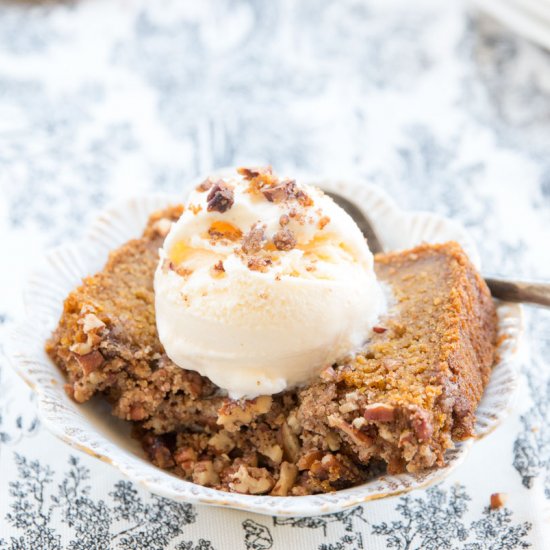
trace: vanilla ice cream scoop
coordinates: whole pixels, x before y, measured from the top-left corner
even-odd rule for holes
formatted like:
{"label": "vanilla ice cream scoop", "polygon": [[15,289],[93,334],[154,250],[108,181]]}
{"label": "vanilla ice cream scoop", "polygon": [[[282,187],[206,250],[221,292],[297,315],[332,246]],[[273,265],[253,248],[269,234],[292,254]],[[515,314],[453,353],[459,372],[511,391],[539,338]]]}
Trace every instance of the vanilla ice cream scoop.
{"label": "vanilla ice cream scoop", "polygon": [[292,180],[280,180],[267,169],[240,169],[237,178],[209,178],[191,193],[182,216],[171,228],[162,248],[154,283],[158,334],[167,354],[178,366],[196,371],[209,378],[233,398],[251,398],[264,394],[274,394],[310,380],[324,368],[363,345],[383,308],[383,294],[374,274],[373,259],[363,236],[351,217],[317,188],[300,185]]}

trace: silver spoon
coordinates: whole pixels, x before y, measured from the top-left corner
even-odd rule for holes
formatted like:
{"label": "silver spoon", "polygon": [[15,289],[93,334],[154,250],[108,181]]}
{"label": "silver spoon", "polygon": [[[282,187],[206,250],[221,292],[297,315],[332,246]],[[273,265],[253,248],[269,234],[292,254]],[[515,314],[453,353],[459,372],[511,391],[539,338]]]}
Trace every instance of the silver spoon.
{"label": "silver spoon", "polygon": [[[496,279],[494,278],[484,278],[487,284],[492,293],[493,297],[506,301],[515,302],[530,303],[550,307],[550,283],[516,281]],[[323,191],[329,196],[352,217],[366,238],[370,249],[373,254],[384,252],[383,248],[372,225],[368,219],[357,205],[348,199],[339,194],[333,192]]]}

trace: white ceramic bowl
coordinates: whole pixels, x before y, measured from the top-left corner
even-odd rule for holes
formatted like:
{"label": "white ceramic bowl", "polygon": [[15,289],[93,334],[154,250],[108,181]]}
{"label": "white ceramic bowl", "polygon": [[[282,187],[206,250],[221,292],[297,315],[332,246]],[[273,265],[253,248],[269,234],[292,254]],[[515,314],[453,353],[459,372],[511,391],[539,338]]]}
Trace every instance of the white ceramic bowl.
{"label": "white ceramic bowl", "polygon": [[[83,276],[94,273],[102,268],[109,251],[131,238],[140,235],[149,214],[156,209],[179,200],[175,197],[151,195],[145,197],[133,198],[112,206],[100,214],[83,241],[58,248],[48,253],[42,266],[31,276],[25,292],[26,318],[14,331],[8,345],[8,353],[16,370],[35,391],[41,420],[54,434],[73,446],[112,465],[128,478],[155,493],[180,501],[234,508],[262,514],[307,516],[335,512],[375,499],[390,496],[426,486],[442,479],[462,462],[474,440],[459,443],[446,454],[446,467],[417,474],[385,475],[362,485],[328,494],[298,497],[253,496],[229,493],[200,486],[180,479],[152,465],[145,457],[138,443],[129,436],[129,424],[113,417],[103,399],[95,398],[81,406],[68,398],[63,390],[64,378],[44,352],[44,342],[58,322],[64,299],[70,290],[79,284]],[[464,229],[457,223],[429,213],[408,213],[400,210],[381,189],[357,182],[314,179],[310,181],[328,190],[336,191],[357,202],[369,215],[387,249],[404,249],[423,242],[441,242],[452,239],[460,242],[475,264],[479,265],[479,256],[473,243]],[[477,414],[477,433],[480,437],[495,428],[506,414],[516,384],[517,374],[513,359],[522,329],[521,307],[501,302],[498,306],[500,335],[506,335],[499,351],[500,362],[496,365]]]}

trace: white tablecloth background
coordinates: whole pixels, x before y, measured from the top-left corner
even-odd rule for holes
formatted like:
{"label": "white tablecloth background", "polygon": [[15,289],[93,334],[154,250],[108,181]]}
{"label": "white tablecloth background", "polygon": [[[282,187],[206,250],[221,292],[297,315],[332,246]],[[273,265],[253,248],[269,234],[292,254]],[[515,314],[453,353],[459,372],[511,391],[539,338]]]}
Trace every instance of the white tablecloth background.
{"label": "white tablecloth background", "polygon": [[[31,2],[1,2],[0,12],[0,344],[22,312],[20,285],[44,250],[66,240],[78,238],[95,211],[111,199],[153,189],[177,192],[189,179],[219,166],[269,162],[282,173],[301,171],[362,176],[381,185],[405,208],[431,210],[456,218],[469,227],[478,242],[486,271],[518,277],[550,277],[550,56],[489,20],[468,15],[460,2],[356,0],[206,1],[86,0],[35,5]],[[522,384],[512,416],[494,433],[477,444],[464,464],[449,479],[432,489],[371,503],[344,514],[284,521],[232,511],[175,504],[153,496],[121,478],[115,470],[66,446],[44,430],[36,417],[31,392],[12,373],[3,355],[0,361],[0,548],[16,549],[286,549],[483,549],[548,548],[550,487],[550,313],[533,309],[527,311],[527,337],[521,362]],[[510,494],[505,509],[493,513],[486,509],[493,491]]]}

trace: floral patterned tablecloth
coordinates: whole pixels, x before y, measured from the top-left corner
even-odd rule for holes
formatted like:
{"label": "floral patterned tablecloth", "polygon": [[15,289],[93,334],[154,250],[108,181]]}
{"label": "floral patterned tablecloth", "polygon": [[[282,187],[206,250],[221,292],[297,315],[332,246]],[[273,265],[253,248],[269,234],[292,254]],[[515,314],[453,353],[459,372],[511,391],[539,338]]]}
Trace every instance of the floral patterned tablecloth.
{"label": "floral patterned tablecloth", "polygon": [[[494,22],[469,12],[461,2],[386,0],[277,0],[205,0],[201,1],[85,0],[53,3],[0,2],[0,345],[22,312],[20,285],[44,250],[81,234],[96,210],[112,199],[149,190],[178,192],[189,179],[219,166],[270,162],[282,173],[298,171],[362,176],[386,188],[404,208],[431,210],[460,220],[472,231],[481,251],[485,270],[520,277],[550,277],[550,54],[514,36]],[[31,391],[12,373],[4,356],[0,355],[0,549],[176,549],[180,550],[265,549],[481,549],[550,548],[550,312],[527,309],[527,336],[521,360],[521,387],[510,418],[494,433],[476,444],[465,463],[446,481],[430,489],[322,517],[280,519],[175,503],[150,494],[120,477],[114,469],[66,446],[42,428],[35,412]],[[510,495],[504,509],[489,511],[489,496],[496,491]]]}

